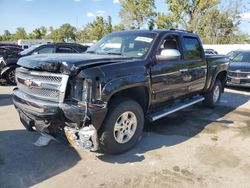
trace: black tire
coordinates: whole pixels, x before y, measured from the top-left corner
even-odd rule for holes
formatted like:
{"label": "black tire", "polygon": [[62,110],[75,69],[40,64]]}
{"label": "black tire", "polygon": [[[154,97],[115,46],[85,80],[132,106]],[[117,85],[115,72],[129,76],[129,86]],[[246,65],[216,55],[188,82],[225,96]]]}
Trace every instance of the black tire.
{"label": "black tire", "polygon": [[[219,103],[221,96],[222,91],[223,87],[222,89],[222,84],[220,80],[216,80],[214,84],[212,89],[203,96],[205,96],[204,105],[209,107],[213,108]],[[217,94],[219,96],[214,98],[215,94],[216,95],[216,92]],[[216,101],[215,98],[217,99]],[[218,91],[216,90],[218,89]],[[219,92],[218,94],[217,91],[218,92]]]}
{"label": "black tire", "polygon": [[7,83],[11,85],[15,85],[16,84],[15,79],[15,68],[12,68],[10,69],[5,73],[4,78],[6,79]]}
{"label": "black tire", "polygon": [[[109,109],[109,111],[106,118],[100,131],[100,135],[99,139],[100,143],[100,148],[105,152],[111,154],[118,154],[123,153],[127,151],[136,145],[136,144],[140,139],[143,131],[144,121],[144,115],[143,111],[141,107],[136,101],[124,98],[120,98],[119,100],[115,100],[111,105]],[[129,140],[125,143],[119,143],[115,137],[115,132],[114,130],[116,122],[119,121],[119,117],[126,112],[132,112],[134,118],[135,117],[136,117],[137,123],[137,125],[134,131],[134,133],[130,140]],[[126,138],[126,132],[125,135],[125,137],[122,138]]]}

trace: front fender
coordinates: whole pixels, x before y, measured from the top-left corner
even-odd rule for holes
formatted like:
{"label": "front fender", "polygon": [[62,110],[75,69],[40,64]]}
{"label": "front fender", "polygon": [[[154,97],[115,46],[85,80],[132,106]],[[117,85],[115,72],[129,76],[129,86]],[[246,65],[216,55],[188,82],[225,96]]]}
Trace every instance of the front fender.
{"label": "front fender", "polygon": [[131,88],[143,86],[149,89],[149,77],[146,76],[141,74],[137,74],[135,75],[130,75],[123,77],[117,78],[110,81],[103,87],[102,92],[102,99],[108,102],[112,95],[120,91]]}

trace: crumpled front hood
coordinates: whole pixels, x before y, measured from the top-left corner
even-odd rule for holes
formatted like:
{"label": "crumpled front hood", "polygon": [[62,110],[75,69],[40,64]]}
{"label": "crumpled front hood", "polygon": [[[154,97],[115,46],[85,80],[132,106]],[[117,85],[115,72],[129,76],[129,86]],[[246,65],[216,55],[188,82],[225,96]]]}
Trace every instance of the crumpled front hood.
{"label": "crumpled front hood", "polygon": [[30,69],[37,70],[52,72],[57,73],[65,73],[63,74],[73,75],[77,73],[79,69],[84,68],[95,66],[103,64],[117,63],[122,62],[129,59],[121,56],[114,55],[107,55],[85,54],[41,54],[39,55],[34,55],[21,58],[19,60],[17,64],[22,67]]}
{"label": "crumpled front hood", "polygon": [[231,62],[229,65],[229,70],[232,71],[236,71],[238,70],[246,72],[250,72],[250,62]]}

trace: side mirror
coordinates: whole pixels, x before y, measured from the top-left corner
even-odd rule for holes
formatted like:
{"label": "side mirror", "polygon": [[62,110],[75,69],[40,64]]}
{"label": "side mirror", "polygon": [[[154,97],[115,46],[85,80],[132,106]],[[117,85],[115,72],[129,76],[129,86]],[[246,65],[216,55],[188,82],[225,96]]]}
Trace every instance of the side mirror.
{"label": "side mirror", "polygon": [[38,52],[33,52],[32,55],[38,55],[40,53]]}
{"label": "side mirror", "polygon": [[180,54],[179,50],[173,49],[163,49],[160,54],[161,55],[158,55],[156,56],[157,60],[179,60],[181,58],[181,54]]}

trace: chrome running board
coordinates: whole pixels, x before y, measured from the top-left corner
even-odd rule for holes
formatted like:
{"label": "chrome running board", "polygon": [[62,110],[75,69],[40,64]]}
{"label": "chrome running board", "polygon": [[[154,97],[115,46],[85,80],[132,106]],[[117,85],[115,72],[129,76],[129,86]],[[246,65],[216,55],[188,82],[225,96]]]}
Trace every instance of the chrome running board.
{"label": "chrome running board", "polygon": [[186,108],[192,105],[200,102],[206,99],[202,96],[197,96],[195,97],[194,97],[184,102],[180,103],[176,104],[178,105],[168,107],[161,110],[162,111],[155,112],[151,114],[147,115],[147,120],[148,118],[150,122],[151,122],[155,121],[168,115],[178,111],[182,109]]}

